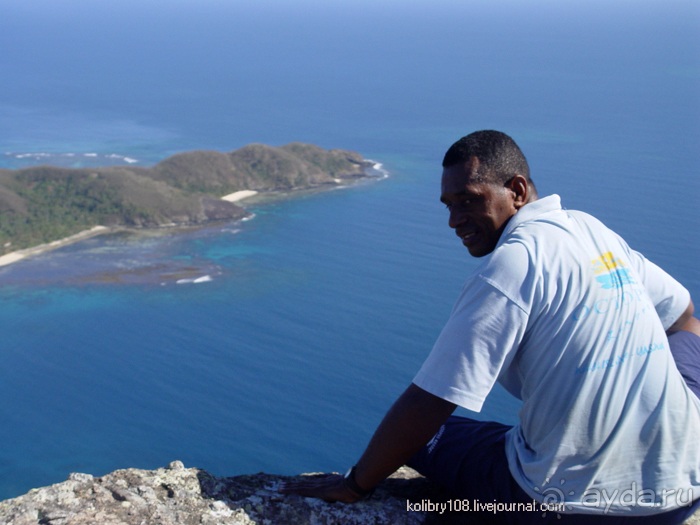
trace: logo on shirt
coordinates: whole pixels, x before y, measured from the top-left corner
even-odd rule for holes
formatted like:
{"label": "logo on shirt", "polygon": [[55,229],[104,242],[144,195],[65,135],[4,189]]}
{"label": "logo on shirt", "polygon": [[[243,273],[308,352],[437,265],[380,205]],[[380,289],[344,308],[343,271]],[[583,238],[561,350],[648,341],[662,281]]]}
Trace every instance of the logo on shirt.
{"label": "logo on shirt", "polygon": [[621,259],[615,257],[612,252],[605,252],[599,257],[591,261],[594,273],[602,275],[597,275],[596,279],[601,285],[603,289],[616,289],[629,284],[634,284],[629,272],[624,263]]}

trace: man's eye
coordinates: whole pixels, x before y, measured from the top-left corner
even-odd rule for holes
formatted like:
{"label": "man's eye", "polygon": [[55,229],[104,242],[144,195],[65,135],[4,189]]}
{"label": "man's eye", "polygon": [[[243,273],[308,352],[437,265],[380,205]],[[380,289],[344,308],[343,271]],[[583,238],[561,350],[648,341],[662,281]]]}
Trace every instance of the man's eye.
{"label": "man's eye", "polygon": [[444,203],[447,209],[450,210],[455,206],[463,207],[467,207],[472,206],[475,204],[475,200],[472,198],[465,198],[454,202],[448,203]]}

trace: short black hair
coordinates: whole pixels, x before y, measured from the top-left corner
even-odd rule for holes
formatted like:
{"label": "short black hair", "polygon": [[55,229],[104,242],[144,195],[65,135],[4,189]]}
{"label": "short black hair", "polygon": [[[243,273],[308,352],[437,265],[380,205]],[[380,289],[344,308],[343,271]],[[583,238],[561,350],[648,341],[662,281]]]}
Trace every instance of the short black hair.
{"label": "short black hair", "polygon": [[477,157],[480,164],[476,174],[480,181],[504,184],[515,175],[523,175],[529,184],[533,184],[530,178],[529,166],[525,157],[520,149],[510,136],[498,131],[490,130],[482,130],[470,134],[455,142],[446,153],[442,165],[446,168],[465,162],[472,157]]}

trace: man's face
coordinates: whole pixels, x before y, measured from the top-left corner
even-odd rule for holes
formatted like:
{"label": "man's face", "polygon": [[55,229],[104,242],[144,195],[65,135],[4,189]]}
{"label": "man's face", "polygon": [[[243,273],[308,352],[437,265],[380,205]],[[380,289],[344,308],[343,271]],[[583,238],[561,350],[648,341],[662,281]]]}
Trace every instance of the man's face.
{"label": "man's face", "polygon": [[454,229],[473,257],[483,257],[493,251],[508,221],[517,211],[514,201],[516,196],[508,187],[488,182],[478,182],[475,177],[479,164],[477,157],[473,157],[467,161],[444,169],[442,177],[442,188],[441,201],[450,209],[449,226]]}

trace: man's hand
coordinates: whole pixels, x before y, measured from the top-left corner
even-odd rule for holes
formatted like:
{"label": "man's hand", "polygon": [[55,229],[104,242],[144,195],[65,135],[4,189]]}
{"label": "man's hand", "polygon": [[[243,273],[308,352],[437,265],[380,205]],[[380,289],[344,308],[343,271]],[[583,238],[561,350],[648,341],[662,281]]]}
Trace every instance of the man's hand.
{"label": "man's hand", "polygon": [[280,483],[277,491],[283,494],[295,494],[307,497],[313,497],[321,499],[328,502],[333,502],[338,501],[346,503],[353,503],[363,498],[356,494],[346,486],[344,477],[338,474],[324,474],[319,476],[309,477],[303,481],[285,482]]}

